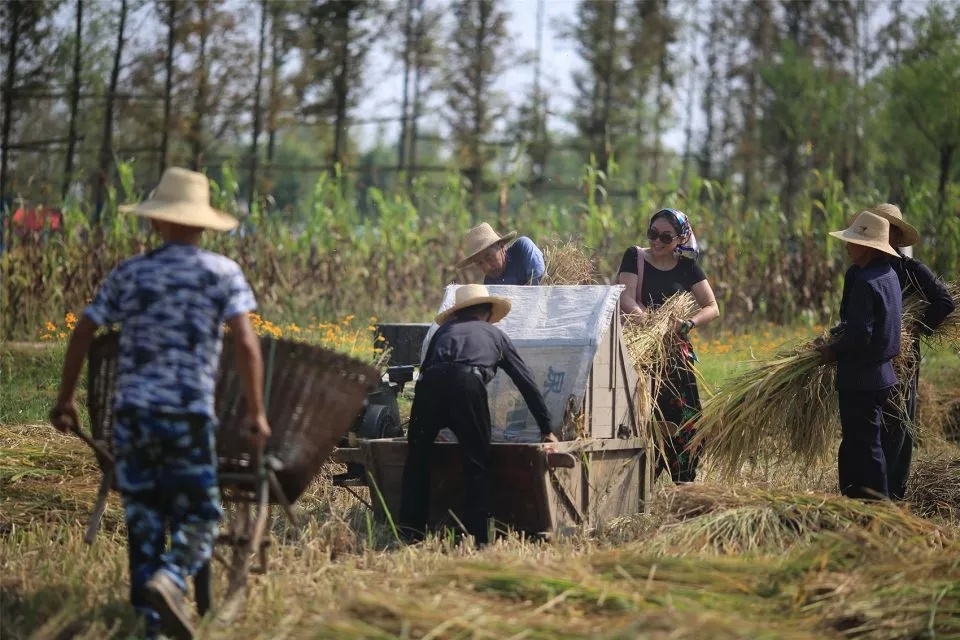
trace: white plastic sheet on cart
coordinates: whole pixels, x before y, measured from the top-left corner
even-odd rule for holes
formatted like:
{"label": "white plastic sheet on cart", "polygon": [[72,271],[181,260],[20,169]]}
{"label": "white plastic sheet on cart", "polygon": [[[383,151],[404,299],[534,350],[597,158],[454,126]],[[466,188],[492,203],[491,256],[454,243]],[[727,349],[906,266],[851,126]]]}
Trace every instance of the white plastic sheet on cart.
{"label": "white plastic sheet on cart", "polygon": [[[582,402],[588,377],[598,348],[610,326],[623,286],[500,286],[488,286],[491,295],[507,298],[513,303],[510,313],[496,325],[510,337],[543,393],[555,428],[559,425],[569,398],[575,396],[578,403]],[[492,440],[503,442],[538,442],[540,432],[521,395],[507,374],[500,370],[487,387],[493,426]],[[448,285],[438,313],[453,306],[457,285]],[[434,325],[430,328],[421,350],[421,363],[425,356],[428,345],[438,327]],[[454,435],[444,428],[442,439],[455,440]]]}

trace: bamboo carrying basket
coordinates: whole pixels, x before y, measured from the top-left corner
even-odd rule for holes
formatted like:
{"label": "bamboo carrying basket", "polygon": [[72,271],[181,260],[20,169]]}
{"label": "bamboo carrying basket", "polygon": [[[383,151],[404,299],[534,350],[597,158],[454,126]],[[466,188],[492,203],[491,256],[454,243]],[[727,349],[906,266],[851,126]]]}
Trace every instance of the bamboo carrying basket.
{"label": "bamboo carrying basket", "polygon": [[[339,353],[306,344],[263,337],[261,341],[265,372],[264,399],[272,434],[264,450],[272,457],[271,465],[286,500],[292,503],[302,494],[358,415],[367,395],[376,388],[379,374],[375,368]],[[216,410],[219,422],[216,440],[221,483],[228,473],[250,469],[255,453],[241,432],[246,408],[234,351],[229,341],[224,344],[220,365],[220,375],[216,389]],[[118,364],[119,332],[110,332],[95,339],[90,349],[88,371],[88,408],[92,438],[113,454],[113,400]],[[97,457],[102,470],[112,469],[112,462],[98,450]],[[224,497],[250,498],[245,492],[225,493]]]}

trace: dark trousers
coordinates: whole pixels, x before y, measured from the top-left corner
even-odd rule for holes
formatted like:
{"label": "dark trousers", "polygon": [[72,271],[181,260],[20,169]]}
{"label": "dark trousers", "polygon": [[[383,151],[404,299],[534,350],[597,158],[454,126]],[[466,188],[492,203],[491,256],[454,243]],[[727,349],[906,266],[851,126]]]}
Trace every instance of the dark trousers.
{"label": "dark trousers", "polygon": [[414,539],[421,538],[425,533],[430,507],[431,456],[435,439],[442,428],[449,427],[456,436],[461,447],[464,495],[464,505],[458,516],[466,529],[480,543],[487,543],[487,523],[489,516],[491,441],[491,422],[486,388],[481,378],[468,367],[457,365],[435,365],[423,373],[416,386],[408,433],[408,452],[403,473],[399,523],[406,536]]}
{"label": "dark trousers", "polygon": [[881,442],[881,434],[884,430],[883,409],[892,391],[888,389],[870,391],[841,389],[838,393],[842,438],[838,453],[838,470],[840,491],[845,496],[863,499],[877,499],[888,496],[886,463]]}
{"label": "dark trousers", "polygon": [[660,385],[656,400],[656,414],[659,420],[676,425],[676,430],[665,435],[664,450],[657,458],[655,476],[656,480],[664,470],[668,470],[674,483],[695,482],[700,450],[689,450],[689,443],[697,433],[696,424],[702,408],[696,378],[690,365],[693,348],[687,343],[681,343],[682,352],[671,357],[667,364],[666,381]]}
{"label": "dark trousers", "polygon": [[912,459],[913,439],[910,430],[916,418],[919,366],[914,375],[909,379],[898,384],[888,400],[884,412],[885,427],[881,432],[881,440],[886,462],[888,491],[890,498],[902,501],[905,497]]}

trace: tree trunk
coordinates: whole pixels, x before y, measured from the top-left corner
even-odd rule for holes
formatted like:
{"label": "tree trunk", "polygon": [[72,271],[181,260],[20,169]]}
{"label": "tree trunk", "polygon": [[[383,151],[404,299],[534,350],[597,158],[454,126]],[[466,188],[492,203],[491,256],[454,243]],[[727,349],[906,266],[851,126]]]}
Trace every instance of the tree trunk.
{"label": "tree trunk", "polygon": [[730,86],[730,78],[734,75],[737,64],[736,52],[738,40],[729,30],[731,15],[720,14],[722,22],[719,36],[725,40],[723,51],[724,61],[721,68],[723,71],[717,73],[717,84],[723,88],[720,98],[720,110],[723,115],[720,126],[720,132],[717,147],[720,165],[718,174],[715,165],[711,161],[711,177],[718,176],[721,183],[725,184],[734,168],[733,156],[727,156],[724,151],[729,143],[733,142],[736,117],[735,100],[735,92]]}
{"label": "tree trunk", "polygon": [[112,139],[114,120],[114,108],[121,65],[128,5],[126,0],[121,0],[116,49],[113,61],[104,111],[103,131],[99,159],[99,167],[94,192],[94,201],[95,207],[94,222],[99,223],[107,186],[112,181],[112,166],[113,154]]}
{"label": "tree trunk", "polygon": [[[659,55],[657,68],[656,91],[656,109],[654,119],[654,136],[653,145],[652,174],[651,179],[655,183],[659,181],[661,153],[661,143],[665,105],[665,85],[667,80],[668,64],[668,48],[666,40],[666,34],[661,31],[659,42]],[[662,16],[666,15],[666,2],[661,11]]]}
{"label": "tree trunk", "polygon": [[345,154],[348,100],[349,100],[350,46],[350,9],[344,9],[339,17],[340,39],[340,59],[334,85],[335,109],[334,136],[334,152],[333,165],[345,165]]}
{"label": "tree trunk", "polygon": [[[609,165],[611,146],[610,129],[610,114],[612,106],[613,96],[614,73],[616,64],[617,34],[616,24],[618,13],[618,0],[611,0],[607,49],[606,76],[603,80],[604,84],[604,92],[602,100],[600,130],[602,137],[602,147],[597,157],[600,167],[605,173],[609,179]],[[598,198],[603,199],[603,192],[598,192]]]}
{"label": "tree trunk", "polygon": [[262,123],[261,102],[261,92],[267,33],[267,23],[268,9],[266,0],[261,1],[261,15],[258,58],[254,94],[252,143],[251,148],[251,159],[248,196],[248,210],[252,213],[257,192],[257,178],[259,149],[258,149]]}
{"label": "tree trunk", "polygon": [[942,145],[939,154],[939,170],[937,211],[938,219],[944,220],[944,210],[946,202],[946,191],[951,173],[953,156],[958,145],[952,144]]}
{"label": "tree trunk", "polygon": [[696,86],[696,72],[694,71],[696,64],[696,55],[693,53],[689,82],[690,84],[687,96],[687,107],[685,116],[686,124],[684,134],[684,141],[681,176],[680,183],[685,190],[688,186],[689,173],[691,158],[693,151],[693,115]]}
{"label": "tree trunk", "polygon": [[483,69],[483,51],[489,26],[490,14],[490,5],[484,0],[478,0],[479,18],[475,35],[473,59],[476,66],[473,71],[472,104],[473,125],[469,143],[470,163],[466,174],[471,184],[471,206],[474,224],[479,217],[482,193],[483,165],[483,135],[487,104],[484,89],[486,79]]}
{"label": "tree trunk", "polygon": [[7,194],[9,190],[8,177],[8,153],[13,113],[13,91],[15,84],[16,70],[18,59],[18,47],[20,35],[20,16],[21,6],[20,2],[12,2],[10,8],[11,12],[9,27],[8,54],[3,96],[3,114],[2,135],[0,135],[0,213],[4,214],[0,220],[0,246],[4,246],[4,233],[7,207]]}
{"label": "tree trunk", "polygon": [[419,131],[419,121],[422,109],[422,82],[424,59],[423,61],[422,41],[424,34],[424,19],[422,7],[422,0],[414,0],[417,5],[418,12],[415,30],[414,55],[414,73],[412,107],[409,135],[407,163],[408,169],[408,184],[417,176],[417,146]]}
{"label": "tree trunk", "polygon": [[73,79],[70,102],[70,110],[65,167],[61,192],[61,200],[66,200],[73,179],[74,161],[74,154],[76,146],[77,130],[77,121],[79,102],[82,62],[81,58],[82,54],[83,0],[77,0],[76,10],[75,43],[73,67]]}
{"label": "tree trunk", "polygon": [[633,133],[635,140],[634,185],[638,186],[643,183],[644,149],[644,112],[642,106],[642,96],[645,96],[647,91],[647,80],[640,72],[640,81],[637,90],[637,103],[635,110],[633,128]]}
{"label": "tree trunk", "polygon": [[194,106],[194,112],[191,127],[191,169],[199,171],[202,165],[204,148],[203,139],[203,115],[206,108],[207,95],[208,72],[206,58],[206,48],[209,30],[207,22],[207,0],[201,0],[199,4],[200,12],[200,38],[196,69],[198,82]]}
{"label": "tree trunk", "polygon": [[747,103],[744,107],[745,115],[744,137],[747,143],[746,148],[742,149],[743,159],[743,207],[744,212],[751,203],[754,189],[756,158],[759,147],[759,133],[757,124],[756,107],[759,98],[757,84],[759,80],[758,76],[754,71],[750,71],[747,81]]}
{"label": "tree trunk", "polygon": [[[689,173],[693,143],[693,117],[697,75],[696,70],[698,60],[699,44],[699,30],[694,27],[693,40],[693,51],[691,55],[691,65],[689,81],[689,88],[687,93],[686,124],[684,134],[684,144],[682,162],[681,178],[680,183],[683,189],[687,189],[688,185]],[[688,5],[692,16],[688,21],[691,26],[694,22],[694,18],[699,12],[698,2],[696,0]]]}
{"label": "tree trunk", "polygon": [[719,0],[710,0],[711,8],[705,47],[706,67],[706,79],[704,84],[702,105],[703,109],[703,115],[706,127],[699,155],[698,168],[702,178],[709,180],[712,176],[712,158],[715,148],[715,140],[716,134],[714,118],[717,88],[720,84],[717,71],[719,36],[720,35]]}
{"label": "tree trunk", "polygon": [[545,151],[546,147],[546,116],[544,106],[541,82],[542,64],[542,53],[545,9],[544,0],[537,0],[535,42],[535,56],[533,98],[533,118],[534,130],[531,137],[534,145],[538,150],[536,157],[531,163],[529,180],[532,192],[537,193],[545,176],[548,159]]}
{"label": "tree trunk", "polygon": [[855,190],[857,181],[867,161],[866,157],[867,145],[863,144],[863,131],[865,120],[863,116],[862,94],[866,76],[870,42],[869,33],[869,11],[865,0],[856,0],[853,27],[854,49],[853,55],[854,91],[848,113],[852,116],[841,148],[839,177],[843,184],[845,193],[850,194]]}
{"label": "tree trunk", "polygon": [[279,98],[278,93],[279,75],[282,64],[282,46],[281,31],[278,25],[279,11],[275,10],[271,20],[271,71],[269,88],[267,130],[268,134],[266,156],[267,167],[264,172],[268,178],[273,173],[271,169],[275,154],[277,131],[277,117],[279,109]]}
{"label": "tree trunk", "polygon": [[398,148],[398,172],[402,172],[406,164],[408,144],[409,89],[411,65],[412,29],[413,5],[414,0],[406,0],[404,28],[403,73],[403,84],[399,141]]}
{"label": "tree trunk", "polygon": [[163,103],[163,124],[161,134],[160,157],[160,175],[162,176],[168,162],[169,135],[171,123],[172,101],[172,90],[173,68],[175,45],[175,28],[177,0],[169,0],[169,9],[167,19],[167,46],[165,62],[165,85]]}
{"label": "tree trunk", "polygon": [[890,9],[894,16],[893,21],[896,27],[893,31],[893,42],[894,48],[892,64],[895,70],[899,66],[901,61],[902,41],[902,25],[906,24],[903,8],[903,0],[892,0]]}

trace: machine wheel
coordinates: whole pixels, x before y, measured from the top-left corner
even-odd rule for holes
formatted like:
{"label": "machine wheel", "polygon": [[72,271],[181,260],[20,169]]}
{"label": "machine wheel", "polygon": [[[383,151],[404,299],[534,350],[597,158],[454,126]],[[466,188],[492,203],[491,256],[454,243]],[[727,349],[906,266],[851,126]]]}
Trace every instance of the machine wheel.
{"label": "machine wheel", "polygon": [[403,436],[403,432],[399,422],[389,406],[377,404],[370,404],[365,410],[360,424],[357,429],[357,436],[364,439],[390,438]]}

